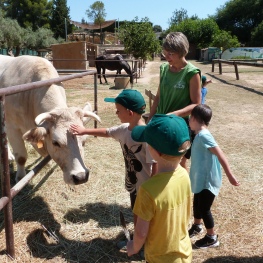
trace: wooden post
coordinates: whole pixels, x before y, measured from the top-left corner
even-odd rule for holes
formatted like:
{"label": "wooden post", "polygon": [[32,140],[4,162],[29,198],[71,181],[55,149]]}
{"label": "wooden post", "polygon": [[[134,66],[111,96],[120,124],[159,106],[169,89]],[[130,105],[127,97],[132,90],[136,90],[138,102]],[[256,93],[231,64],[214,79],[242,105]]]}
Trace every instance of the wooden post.
{"label": "wooden post", "polygon": [[222,74],[222,64],[220,60],[218,61],[219,63],[219,74]]}
{"label": "wooden post", "polygon": [[214,72],[214,68],[215,60],[213,58],[212,63],[212,72]]}
{"label": "wooden post", "polygon": [[236,76],[236,79],[239,80],[239,76],[237,63],[236,62],[232,63],[234,64]]}

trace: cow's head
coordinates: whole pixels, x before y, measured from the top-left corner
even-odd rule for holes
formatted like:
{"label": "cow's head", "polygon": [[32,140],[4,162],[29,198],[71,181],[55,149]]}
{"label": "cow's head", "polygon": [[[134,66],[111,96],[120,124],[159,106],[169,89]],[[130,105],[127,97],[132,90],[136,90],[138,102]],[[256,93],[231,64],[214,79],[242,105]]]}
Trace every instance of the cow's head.
{"label": "cow's head", "polygon": [[38,115],[35,120],[38,127],[30,130],[24,134],[23,138],[32,143],[34,147],[40,151],[42,150],[49,154],[54,161],[59,165],[63,172],[64,180],[68,184],[73,184],[75,185],[85,183],[89,177],[89,171],[83,161],[83,146],[87,136],[74,136],[69,130],[70,124],[75,123],[82,126],[86,120],[87,122],[87,117],[91,117],[100,122],[100,118],[94,113],[85,109],[82,110],[78,108],[72,107],[71,108],[61,109],[57,109]]}

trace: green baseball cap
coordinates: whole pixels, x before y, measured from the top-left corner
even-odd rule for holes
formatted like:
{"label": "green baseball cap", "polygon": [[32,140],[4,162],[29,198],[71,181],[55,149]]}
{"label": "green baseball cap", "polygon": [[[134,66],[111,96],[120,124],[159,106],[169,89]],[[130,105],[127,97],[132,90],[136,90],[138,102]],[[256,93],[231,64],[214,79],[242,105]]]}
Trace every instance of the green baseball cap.
{"label": "green baseball cap", "polygon": [[201,77],[202,83],[205,83],[207,79],[206,76],[202,75],[204,76]]}
{"label": "green baseball cap", "polygon": [[125,89],[115,98],[105,98],[104,101],[106,102],[110,102],[117,103],[130,110],[137,113],[141,114],[145,112],[146,103],[142,95],[139,91],[131,89]]}
{"label": "green baseball cap", "polygon": [[156,150],[161,153],[166,154],[172,156],[181,156],[184,152],[179,151],[179,149],[185,141],[190,141],[189,132],[187,125],[184,119],[175,115],[155,114],[149,123],[145,126],[137,126],[133,128],[131,135],[133,140],[139,142],[146,142]]}

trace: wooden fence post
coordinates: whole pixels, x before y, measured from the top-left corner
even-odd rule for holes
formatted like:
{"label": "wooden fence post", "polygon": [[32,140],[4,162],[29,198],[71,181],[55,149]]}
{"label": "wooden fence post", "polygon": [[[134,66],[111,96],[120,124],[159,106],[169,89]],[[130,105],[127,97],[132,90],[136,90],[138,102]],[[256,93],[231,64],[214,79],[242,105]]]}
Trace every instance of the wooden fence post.
{"label": "wooden fence post", "polygon": [[221,60],[217,61],[219,62],[219,74],[222,74],[222,65]]}
{"label": "wooden fence post", "polygon": [[237,63],[235,62],[233,63],[234,65],[236,75],[236,79],[239,80],[239,76]]}

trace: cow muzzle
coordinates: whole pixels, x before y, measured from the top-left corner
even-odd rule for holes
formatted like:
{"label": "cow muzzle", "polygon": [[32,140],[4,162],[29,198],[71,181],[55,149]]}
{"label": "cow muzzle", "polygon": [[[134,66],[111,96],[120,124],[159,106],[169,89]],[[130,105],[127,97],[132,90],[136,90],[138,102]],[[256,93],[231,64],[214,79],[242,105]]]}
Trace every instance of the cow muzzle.
{"label": "cow muzzle", "polygon": [[89,178],[89,171],[85,172],[87,173],[81,173],[74,175],[71,176],[73,181],[73,184],[76,185],[82,184],[87,182]]}

